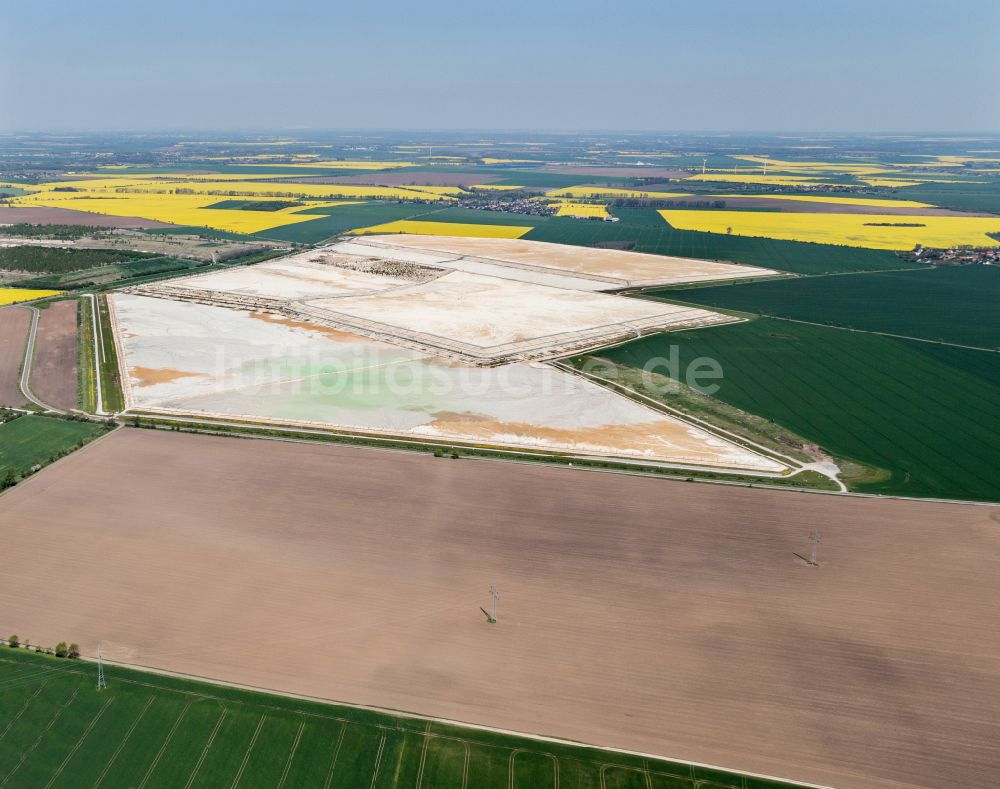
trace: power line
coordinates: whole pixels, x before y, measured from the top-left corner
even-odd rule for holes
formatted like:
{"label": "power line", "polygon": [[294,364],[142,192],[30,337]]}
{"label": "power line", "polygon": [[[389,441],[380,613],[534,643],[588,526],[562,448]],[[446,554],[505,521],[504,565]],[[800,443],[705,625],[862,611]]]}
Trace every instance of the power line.
{"label": "power line", "polygon": [[106,689],[103,659],[101,649],[101,645],[99,642],[97,653],[98,674],[97,687],[98,690]]}
{"label": "power line", "polygon": [[495,584],[491,584],[490,590],[491,598],[491,615],[489,618],[489,623],[496,623],[497,619],[497,600],[499,599],[500,595]]}
{"label": "power line", "polygon": [[818,529],[811,532],[809,538],[811,544],[811,555],[810,564],[814,566],[818,566],[817,555],[817,550],[818,546],[822,541],[820,532]]}

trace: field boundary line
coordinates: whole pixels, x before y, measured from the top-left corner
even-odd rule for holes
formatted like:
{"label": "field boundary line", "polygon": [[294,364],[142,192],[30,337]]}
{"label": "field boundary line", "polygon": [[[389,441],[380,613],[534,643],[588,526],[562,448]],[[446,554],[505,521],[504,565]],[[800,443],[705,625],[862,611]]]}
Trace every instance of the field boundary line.
{"label": "field boundary line", "polygon": [[254,746],[257,740],[267,718],[267,714],[265,711],[262,715],[252,736],[245,753],[242,762],[232,783],[230,789],[236,789],[242,777]]}
{"label": "field boundary line", "polygon": [[348,724],[347,720],[341,720],[341,728],[334,750],[331,764],[324,783],[324,789],[329,789],[332,783],[332,780],[339,756],[341,748],[345,735]]}
{"label": "field boundary line", "polygon": [[[524,748],[514,748],[511,753],[508,760],[509,789],[516,789],[515,772],[515,766],[516,756],[521,753],[528,752],[544,756],[552,760],[554,775],[554,780],[553,789],[559,789],[560,782],[559,769],[559,759],[551,753],[541,751],[531,752]],[[603,783],[603,771],[602,773],[602,785]]]}
{"label": "field boundary line", "polygon": [[[186,418],[179,414],[175,416],[164,412],[136,415],[169,422],[204,425],[205,429],[186,427],[181,431],[191,434],[250,440],[265,440],[386,452],[411,453],[415,450],[396,447],[370,446],[347,442],[335,443],[309,438],[310,434],[352,438],[351,435],[312,429],[304,429],[281,424],[224,422],[201,417]],[[758,475],[759,481],[749,482],[741,480],[715,479],[698,476],[699,473],[721,473],[733,476],[750,476],[754,473],[707,467],[672,466],[658,463],[644,463],[663,467],[666,472],[691,472],[691,483],[825,495],[905,501],[920,503],[937,503],[995,507],[1000,506],[1000,501],[983,501],[968,499],[950,499],[834,490],[771,484],[767,480],[781,475]],[[575,472],[580,471],[593,473],[616,474],[662,480],[666,482],[681,482],[687,480],[678,473],[663,474],[625,468],[600,468],[572,464],[576,460],[594,460],[593,456],[585,457],[558,455],[541,456],[539,461],[522,460],[517,458],[464,455],[463,460],[538,466]],[[302,433],[301,437],[229,432],[226,427],[284,431]],[[420,447],[436,448],[481,449],[454,442],[438,445],[400,440],[399,443],[410,443]],[[535,457],[532,453],[493,447],[483,447],[491,451]],[[605,461],[627,465],[630,461],[612,458],[598,458]],[[393,441],[397,439],[360,436],[366,440]],[[13,488],[0,492],[1,496]],[[165,425],[158,429],[169,430]],[[126,667],[133,664],[121,664]]]}
{"label": "field boundary line", "polygon": [[602,763],[600,767],[600,785],[601,789],[606,789],[606,771],[613,768],[640,773],[644,778],[647,789],[652,789],[652,779],[648,767],[638,767],[621,765],[617,765],[610,763]]}
{"label": "field boundary line", "polygon": [[[206,684],[256,692],[274,696],[379,713],[413,720],[428,721],[453,727],[514,737],[534,741],[572,747],[595,748],[606,752],[676,764],[731,773],[752,778],[781,782],[806,789],[837,789],[829,785],[805,782],[783,777],[747,771],[736,768],[694,761],[682,758],[579,741],[448,718],[425,715],[405,710],[369,705],[310,695],[286,692],[276,689],[251,685],[153,667],[104,659],[105,664],[136,670],[148,674],[198,681]],[[350,722],[332,715],[321,717]],[[89,663],[94,661],[89,658],[82,658]],[[830,492],[833,495],[852,495]]]}
{"label": "field boundary line", "polygon": [[282,789],[289,773],[300,741],[306,725],[304,720],[299,726],[283,771],[278,783],[276,789]]}
{"label": "field boundary line", "polygon": [[61,774],[72,758],[77,752],[87,737],[98,722],[106,710],[115,699],[110,697],[101,707],[97,712],[85,730],[50,779],[45,785],[44,789],[49,789],[58,779]]}
{"label": "field boundary line", "polygon": [[188,701],[181,711],[164,740],[159,750],[150,765],[138,786],[138,789],[142,789],[146,784],[153,773],[185,716],[193,701]]}
{"label": "field boundary line", "polygon": [[870,334],[937,345],[947,346],[996,354],[1000,353],[1000,349],[983,347],[926,338],[916,337],[875,330],[853,328],[851,327],[793,318],[765,312],[749,312],[727,308],[715,308],[708,305],[702,305],[677,299],[661,299],[666,302],[688,307],[697,307],[703,309],[729,309],[729,311],[739,313],[745,321],[761,318],[766,318],[825,328],[864,334]]}
{"label": "field boundary line", "polygon": [[462,782],[461,789],[468,789],[468,776],[471,757],[471,753],[469,745],[467,741],[461,740],[464,748],[464,760]]}
{"label": "field boundary line", "polygon": [[0,735],[0,740],[2,740],[13,726],[20,718],[33,701],[41,692],[47,683],[49,681],[45,680],[39,687],[28,699],[26,699],[16,716],[9,722]]}
{"label": "field boundary line", "polygon": [[144,716],[146,712],[155,700],[155,696],[151,696],[145,705],[139,712],[137,716],[123,737],[123,738],[93,785],[92,789],[97,789],[108,773],[122,751],[125,747],[134,731]]}
{"label": "field boundary line", "polygon": [[21,758],[0,783],[0,787],[5,786],[10,779],[30,756],[44,737],[51,729],[54,724],[59,720],[63,713],[76,699],[80,691],[80,687],[78,685],[68,700],[61,705],[46,726],[28,749],[22,752]]}
{"label": "field boundary line", "polygon": [[[440,734],[428,731],[432,720],[428,720],[423,732],[411,732],[424,737],[424,743],[421,752],[421,757],[417,780],[416,789],[422,789],[427,750],[431,742],[436,739],[446,741],[456,742],[462,745],[464,750],[464,761],[463,768],[462,789],[466,789],[468,782],[468,769],[470,761],[470,753],[469,742],[461,738],[449,735]],[[505,746],[493,746],[505,749]]]}
{"label": "field boundary line", "polygon": [[184,789],[190,789],[199,771],[207,756],[224,721],[228,714],[228,709],[223,707],[219,718],[216,722],[214,727],[207,740],[187,782]]}
{"label": "field boundary line", "polygon": [[372,779],[370,785],[370,789],[374,789],[376,785],[387,737],[386,733],[383,731],[380,739],[379,748],[376,757]]}
{"label": "field boundary line", "polygon": [[874,330],[868,330],[830,324],[825,324],[775,315],[765,314],[763,317],[795,323],[810,325],[857,333],[870,334],[937,345],[953,347],[969,350],[998,354],[1000,349],[975,346],[939,340],[935,340]]}
{"label": "field boundary line", "polygon": [[41,677],[57,673],[60,669],[54,668],[30,671],[6,680],[0,681],[0,689],[4,690],[18,687],[27,684]]}
{"label": "field boundary line", "polygon": [[427,728],[429,725],[429,721],[426,727],[425,725],[423,748],[422,746],[416,785],[416,789],[422,789],[423,781],[423,775],[425,767],[427,751],[431,739],[428,735]]}

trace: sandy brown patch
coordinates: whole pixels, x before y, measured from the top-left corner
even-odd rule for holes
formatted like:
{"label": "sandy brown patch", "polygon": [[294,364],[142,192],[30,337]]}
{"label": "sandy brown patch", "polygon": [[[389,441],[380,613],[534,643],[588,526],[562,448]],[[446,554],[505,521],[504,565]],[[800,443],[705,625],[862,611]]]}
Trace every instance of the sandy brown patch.
{"label": "sandy brown patch", "polygon": [[663,419],[631,424],[609,424],[583,428],[563,428],[500,420],[482,414],[468,413],[437,412],[427,427],[449,437],[496,443],[514,444],[574,452],[651,458],[710,465],[723,462],[724,449],[706,445],[704,438],[680,421]]}
{"label": "sandy brown patch", "polygon": [[194,377],[199,375],[199,373],[185,371],[167,368],[152,368],[137,366],[129,368],[130,375],[135,381],[135,385],[141,387],[171,382],[177,380],[188,377]]}
{"label": "sandy brown patch", "polygon": [[321,334],[331,339],[354,343],[361,342],[370,342],[365,337],[324,325],[296,320],[272,313],[262,312],[252,312],[249,317],[274,325],[278,325],[290,328],[303,329]]}

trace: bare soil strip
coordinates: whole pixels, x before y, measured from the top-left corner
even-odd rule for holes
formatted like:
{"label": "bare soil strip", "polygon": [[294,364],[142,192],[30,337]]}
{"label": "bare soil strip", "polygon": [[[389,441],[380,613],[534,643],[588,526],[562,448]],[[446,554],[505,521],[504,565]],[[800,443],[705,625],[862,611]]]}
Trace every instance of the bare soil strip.
{"label": "bare soil strip", "polygon": [[[106,658],[289,692],[410,711],[843,787],[988,786],[1000,771],[1000,622],[994,612],[1000,588],[1000,508],[757,490],[352,448],[243,440],[126,429],[62,460],[0,498],[0,535],[6,564],[0,576],[0,632],[29,633],[36,642],[77,641],[91,654],[100,638]],[[491,582],[501,590],[497,625],[488,625],[482,615]],[[804,563],[810,530],[822,529],[818,568]]]}
{"label": "bare soil strip", "polygon": [[54,303],[46,309],[41,310],[36,340],[35,356],[31,367],[30,390],[46,404],[65,410],[76,408],[78,379],[77,360],[77,300],[66,300]]}
{"label": "bare soil strip", "polygon": [[8,306],[0,310],[0,405],[19,406],[25,402],[25,398],[19,387],[19,370],[24,357],[25,345],[31,321],[31,313],[22,307]]}
{"label": "bare soil strip", "polygon": [[[640,167],[618,166],[571,166],[550,166],[543,168],[546,173],[586,176],[599,176],[627,178],[659,178],[677,180],[689,178],[692,173],[685,170],[666,167],[644,166]],[[642,159],[638,155],[636,159]]]}
{"label": "bare soil strip", "polygon": [[111,216],[67,209],[48,207],[2,207],[0,211],[0,224],[30,223],[35,224],[59,224],[130,228],[154,228],[171,227],[171,224],[135,217]]}
{"label": "bare soil strip", "polygon": [[308,183],[323,184],[399,186],[423,185],[446,186],[467,186],[491,183],[511,176],[470,173],[461,173],[417,172],[402,170],[401,171],[375,172],[345,176],[298,176],[269,179],[277,183]]}

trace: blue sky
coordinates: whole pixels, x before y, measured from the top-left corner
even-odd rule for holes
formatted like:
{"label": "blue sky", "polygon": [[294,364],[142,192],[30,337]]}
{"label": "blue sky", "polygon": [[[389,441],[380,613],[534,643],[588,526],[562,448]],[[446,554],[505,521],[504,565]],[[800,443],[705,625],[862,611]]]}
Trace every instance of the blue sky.
{"label": "blue sky", "polygon": [[447,0],[392,2],[176,0],[166,3],[108,0],[0,0],[0,128],[7,130],[398,128],[413,129],[918,131],[1000,131],[1000,3],[994,1],[856,0],[758,0],[747,2],[653,0],[454,2]]}

